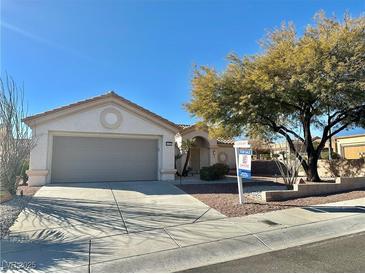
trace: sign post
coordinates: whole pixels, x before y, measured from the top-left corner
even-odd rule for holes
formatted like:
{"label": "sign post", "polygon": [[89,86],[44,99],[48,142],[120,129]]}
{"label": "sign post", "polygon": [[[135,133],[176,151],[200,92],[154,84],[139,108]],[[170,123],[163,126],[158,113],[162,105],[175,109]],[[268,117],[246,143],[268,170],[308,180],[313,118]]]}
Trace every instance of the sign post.
{"label": "sign post", "polygon": [[237,141],[234,145],[236,161],[237,178],[239,195],[239,200],[240,204],[243,204],[243,179],[250,179],[251,177],[251,160],[252,152],[251,147],[248,143],[248,141]]}

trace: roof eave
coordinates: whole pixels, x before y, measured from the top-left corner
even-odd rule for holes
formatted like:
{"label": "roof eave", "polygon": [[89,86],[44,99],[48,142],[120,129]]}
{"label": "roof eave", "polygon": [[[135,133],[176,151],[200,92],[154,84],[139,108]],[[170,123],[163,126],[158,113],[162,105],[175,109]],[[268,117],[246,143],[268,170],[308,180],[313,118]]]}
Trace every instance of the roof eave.
{"label": "roof eave", "polygon": [[81,101],[57,108],[52,110],[41,113],[27,117],[21,120],[26,124],[31,127],[44,118],[49,117],[52,115],[59,114],[78,107],[85,106],[86,109],[90,104],[103,100],[110,98],[113,98],[120,101],[146,115],[151,120],[175,133],[178,133],[180,129],[176,124],[138,105],[122,97],[115,93],[116,92],[111,91],[106,94],[91,98]]}

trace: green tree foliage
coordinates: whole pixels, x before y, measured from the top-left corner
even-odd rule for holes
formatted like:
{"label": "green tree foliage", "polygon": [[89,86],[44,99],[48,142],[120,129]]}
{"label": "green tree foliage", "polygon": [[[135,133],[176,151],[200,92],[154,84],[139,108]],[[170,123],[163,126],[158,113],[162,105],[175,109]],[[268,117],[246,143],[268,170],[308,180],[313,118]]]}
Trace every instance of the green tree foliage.
{"label": "green tree foliage", "polygon": [[[292,152],[298,157],[310,181],[320,181],[317,170],[317,162],[327,140],[344,129],[356,126],[365,126],[365,17],[352,18],[346,13],[343,20],[326,17],[322,11],[315,15],[315,23],[307,27],[302,35],[298,36],[293,24],[285,24],[271,32],[261,41],[262,53],[241,58],[234,54],[228,56],[229,64],[223,72],[218,72],[212,68],[206,67],[196,68],[192,82],[192,101],[185,106],[189,112],[203,120],[214,131],[237,136],[243,133],[250,135],[278,135],[286,139]],[[312,140],[312,131],[315,129],[322,131],[321,141],[316,148]],[[297,140],[303,143],[307,156],[300,155],[293,143]]]}

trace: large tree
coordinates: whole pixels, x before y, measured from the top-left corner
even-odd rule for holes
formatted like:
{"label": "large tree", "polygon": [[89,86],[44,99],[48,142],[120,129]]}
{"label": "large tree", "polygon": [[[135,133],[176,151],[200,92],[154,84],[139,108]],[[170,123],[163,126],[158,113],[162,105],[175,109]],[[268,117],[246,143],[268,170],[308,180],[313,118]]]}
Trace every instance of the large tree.
{"label": "large tree", "polygon": [[[293,24],[284,24],[279,28],[269,32],[260,43],[262,51],[255,55],[241,58],[234,54],[228,56],[229,64],[223,72],[217,72],[214,68],[204,67],[196,67],[192,83],[192,101],[185,106],[191,113],[200,118],[213,130],[228,135],[251,134],[269,135],[273,134],[285,138],[292,152],[300,161],[309,181],[320,181],[317,169],[317,164],[320,154],[329,138],[348,128],[365,125],[365,17],[351,18],[347,13],[341,21],[334,18],[328,18],[321,12],[314,17],[315,23],[307,27],[302,35],[298,35]],[[321,141],[317,146],[313,144],[312,137],[313,130],[321,132]],[[300,154],[295,145],[297,141],[302,142],[307,155]]]}

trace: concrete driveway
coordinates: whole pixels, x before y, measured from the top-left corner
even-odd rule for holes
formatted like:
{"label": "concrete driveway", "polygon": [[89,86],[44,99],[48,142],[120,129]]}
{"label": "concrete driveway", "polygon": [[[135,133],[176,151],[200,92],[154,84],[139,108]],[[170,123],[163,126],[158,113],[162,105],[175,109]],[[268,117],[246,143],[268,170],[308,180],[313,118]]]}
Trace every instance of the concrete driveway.
{"label": "concrete driveway", "polygon": [[90,258],[93,263],[179,247],[178,243],[171,237],[166,228],[171,228],[186,224],[192,224],[209,220],[217,220],[226,217],[169,183],[155,182],[92,183],[66,184],[45,186],[40,189],[20,215],[11,229],[9,241],[2,241],[3,248],[2,256],[11,259],[31,261],[37,265],[36,269],[49,271],[54,270],[67,269],[71,266],[79,266],[84,265],[80,271],[84,272],[89,259],[88,253],[98,254]]}
{"label": "concrete driveway", "polygon": [[128,183],[108,183],[55,185],[43,187],[33,198],[11,229],[10,238],[1,241],[1,263],[0,270],[5,271],[76,272],[178,272],[182,270],[231,260],[327,239],[365,231],[365,198],[323,205],[269,212],[241,217],[227,218],[169,183],[159,182],[132,182]]}

